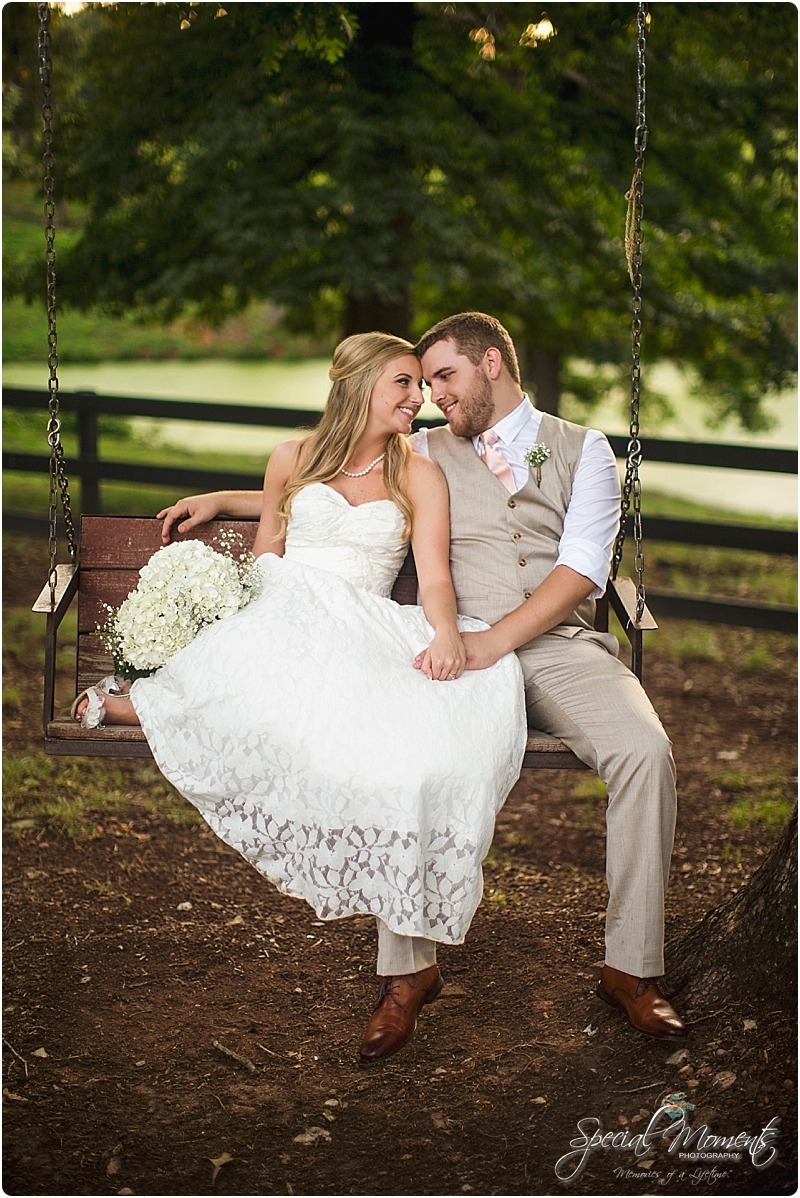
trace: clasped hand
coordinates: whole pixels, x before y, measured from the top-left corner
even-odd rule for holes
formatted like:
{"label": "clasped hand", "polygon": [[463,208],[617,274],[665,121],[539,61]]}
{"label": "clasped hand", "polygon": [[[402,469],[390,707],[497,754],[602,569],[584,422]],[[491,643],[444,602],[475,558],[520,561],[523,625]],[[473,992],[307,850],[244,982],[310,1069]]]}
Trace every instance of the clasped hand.
{"label": "clasped hand", "polygon": [[418,654],[414,660],[414,668],[420,670],[433,680],[452,680],[459,677],[465,670],[478,670],[490,667],[503,655],[497,648],[492,637],[492,629],[480,632],[467,632],[448,636],[438,634],[427,648]]}
{"label": "clasped hand", "polygon": [[465,667],[467,655],[462,639],[456,628],[452,627],[445,630],[437,631],[428,647],[415,656],[413,665],[430,679],[444,681],[455,680],[462,674]]}

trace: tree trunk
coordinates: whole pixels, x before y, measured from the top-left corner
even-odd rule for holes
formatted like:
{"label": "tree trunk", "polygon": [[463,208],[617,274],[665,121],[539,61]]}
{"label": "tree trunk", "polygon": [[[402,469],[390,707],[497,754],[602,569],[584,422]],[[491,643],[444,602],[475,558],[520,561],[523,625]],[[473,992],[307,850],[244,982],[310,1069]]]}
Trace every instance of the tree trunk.
{"label": "tree trunk", "polygon": [[666,946],[666,982],[672,995],[680,994],[684,1001],[702,996],[704,1004],[747,995],[765,998],[791,1011],[796,1008],[797,951],[796,947],[798,870],[797,865],[797,811],[797,807],[770,855],[746,884],[730,900],[713,910],[684,937]]}
{"label": "tree trunk", "polygon": [[557,416],[559,412],[560,388],[560,357],[557,353],[536,347],[530,347],[529,356],[530,372],[536,396],[536,405],[539,410]]}
{"label": "tree trunk", "polygon": [[393,334],[399,337],[409,339],[411,312],[408,289],[393,302],[387,302],[377,297],[349,297],[346,308],[344,336],[363,332],[380,331]]}
{"label": "tree trunk", "polygon": [[409,107],[415,85],[414,32],[420,18],[413,3],[359,4],[355,8],[360,28],[345,61],[357,88],[353,102],[359,118],[359,141],[348,149],[355,213],[349,232],[360,265],[360,294],[348,294],[344,335],[378,330],[408,339],[411,320],[410,286],[413,269],[413,229],[415,217],[415,157],[410,137]]}

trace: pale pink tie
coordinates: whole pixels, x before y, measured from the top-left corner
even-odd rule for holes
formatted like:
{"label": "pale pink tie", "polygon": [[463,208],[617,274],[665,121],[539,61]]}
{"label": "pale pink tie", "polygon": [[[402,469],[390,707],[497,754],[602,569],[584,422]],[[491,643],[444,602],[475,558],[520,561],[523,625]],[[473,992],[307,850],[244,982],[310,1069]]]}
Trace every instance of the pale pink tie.
{"label": "pale pink tie", "polygon": [[494,447],[499,438],[497,433],[492,429],[490,429],[480,435],[483,460],[488,467],[510,493],[516,493],[516,486],[511,468],[500,451]]}

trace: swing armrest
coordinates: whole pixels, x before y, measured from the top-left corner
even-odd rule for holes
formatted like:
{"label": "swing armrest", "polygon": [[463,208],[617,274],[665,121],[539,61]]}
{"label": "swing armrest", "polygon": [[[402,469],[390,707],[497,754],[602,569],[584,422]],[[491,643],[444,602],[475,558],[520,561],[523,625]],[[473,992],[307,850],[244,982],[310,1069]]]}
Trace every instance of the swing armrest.
{"label": "swing armrest", "polygon": [[57,631],[78,590],[79,576],[78,568],[71,564],[61,564],[56,567],[55,603],[51,604],[49,579],[32,608],[33,612],[46,613],[45,652],[43,698],[43,725],[46,736],[48,725],[53,720],[55,697]]}
{"label": "swing armrest", "polygon": [[52,617],[55,629],[60,625],[78,589],[78,568],[71,564],[61,564],[56,566],[56,581],[54,597],[55,603],[52,607],[49,579],[43,588],[31,610],[37,613],[42,613]]}
{"label": "swing armrest", "polygon": [[636,618],[637,598],[636,587],[631,579],[622,577],[615,580],[609,580],[607,591],[610,604],[630,641],[633,634],[647,630],[656,630],[658,625],[646,605],[641,620],[637,622]]}
{"label": "swing armrest", "polygon": [[637,595],[636,587],[630,578],[619,578],[615,580],[609,580],[606,596],[620,622],[631,647],[631,671],[642,683],[643,659],[643,631],[657,629],[657,624],[645,605],[641,620],[636,621]]}

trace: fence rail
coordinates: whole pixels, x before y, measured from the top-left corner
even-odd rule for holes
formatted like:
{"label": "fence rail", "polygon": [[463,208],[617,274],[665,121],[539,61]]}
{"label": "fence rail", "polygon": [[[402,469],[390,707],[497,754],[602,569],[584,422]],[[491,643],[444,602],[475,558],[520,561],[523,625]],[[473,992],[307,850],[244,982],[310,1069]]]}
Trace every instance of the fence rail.
{"label": "fence rail", "polygon": [[[100,395],[91,391],[63,392],[58,393],[62,410],[95,417],[104,414],[252,425],[276,428],[311,428],[321,416],[320,410],[269,407]],[[798,474],[798,450],[706,442],[689,442],[641,437],[644,458],[648,461],[791,474]],[[3,387],[3,406],[47,412],[48,396],[46,391]],[[608,435],[615,456],[623,459],[627,453],[627,436]],[[447,422],[440,419],[418,419],[414,424],[415,428],[440,426]]]}
{"label": "fence rail", "polygon": [[[797,554],[798,536],[794,530],[754,525],[727,524],[647,515],[645,519],[648,539],[682,544],[747,550],[776,555],[793,555]],[[104,460],[87,464],[76,458],[69,466],[69,476],[84,479],[133,482],[197,491],[220,490],[259,490],[263,483],[263,476],[171,466],[153,466]],[[47,475],[50,457],[6,451],[3,455],[3,469]],[[627,532],[632,535],[632,519],[628,520]]]}
{"label": "fence rail", "polygon": [[787,605],[774,605],[711,595],[692,595],[679,592],[647,588],[647,604],[653,615],[712,623],[719,623],[796,634],[798,626],[798,609]]}
{"label": "fence rail", "polygon": [[[101,511],[99,481],[123,481],[202,491],[218,489],[260,489],[263,478],[259,475],[104,460],[98,456],[98,416],[105,414],[280,428],[313,427],[320,417],[318,410],[99,395],[90,391],[60,392],[61,411],[78,414],[79,454],[67,464],[70,475],[81,479],[81,509],[85,512]],[[651,516],[646,518],[646,533],[651,540],[792,555],[797,554],[797,534],[793,530],[753,525],[720,523]],[[798,474],[798,451],[789,449],[642,438],[643,457],[649,461],[788,474]],[[648,590],[648,602],[656,615],[792,632],[797,630],[797,609],[724,598]],[[3,405],[10,408],[46,412],[48,396],[44,391],[3,387]],[[48,472],[48,456],[8,451],[3,453],[3,469],[41,474]],[[46,519],[27,513],[4,511],[3,526],[7,531],[46,531]],[[625,458],[628,438],[611,435],[608,439],[617,458]],[[442,419],[417,419],[414,428],[433,427],[445,423]]]}

